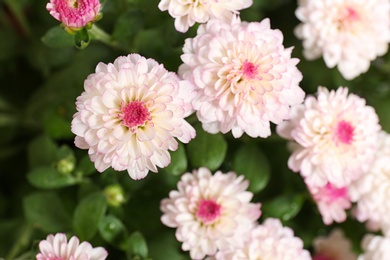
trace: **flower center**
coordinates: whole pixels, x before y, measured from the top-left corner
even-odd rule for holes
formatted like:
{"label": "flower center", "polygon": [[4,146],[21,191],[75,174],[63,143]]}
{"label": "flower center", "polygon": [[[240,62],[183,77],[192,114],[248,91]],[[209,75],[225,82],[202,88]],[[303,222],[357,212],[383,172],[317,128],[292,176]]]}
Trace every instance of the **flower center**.
{"label": "flower center", "polygon": [[117,116],[122,120],[122,124],[130,128],[130,129],[134,129],[136,127],[145,125],[146,122],[151,120],[150,112],[148,110],[144,103],[136,100],[127,104],[123,102],[120,109],[122,113]]}
{"label": "flower center", "polygon": [[258,72],[258,66],[256,66],[252,63],[245,60],[243,63],[242,68],[242,72],[245,78],[253,79],[257,76]]}
{"label": "flower center", "polygon": [[338,188],[334,187],[332,184],[328,183],[322,188],[321,188],[318,194],[316,194],[316,199],[327,202],[328,203],[332,203],[340,199],[347,199],[349,198],[348,193],[348,191],[346,187]]}
{"label": "flower center", "polygon": [[349,6],[348,6],[343,10],[342,10],[340,15],[339,24],[340,29],[343,28],[347,28],[352,24],[357,21],[360,20],[360,16],[358,12],[353,8]]}
{"label": "flower center", "polygon": [[351,144],[353,140],[354,131],[354,127],[348,122],[343,120],[339,122],[338,123],[336,129],[335,136],[338,142],[340,142],[346,144]]}
{"label": "flower center", "polygon": [[196,216],[200,219],[203,223],[208,224],[215,222],[221,214],[221,206],[213,200],[204,200],[202,199],[199,204],[199,205]]}
{"label": "flower center", "polygon": [[79,4],[78,1],[79,0],[68,0],[68,5],[69,7],[77,9]]}

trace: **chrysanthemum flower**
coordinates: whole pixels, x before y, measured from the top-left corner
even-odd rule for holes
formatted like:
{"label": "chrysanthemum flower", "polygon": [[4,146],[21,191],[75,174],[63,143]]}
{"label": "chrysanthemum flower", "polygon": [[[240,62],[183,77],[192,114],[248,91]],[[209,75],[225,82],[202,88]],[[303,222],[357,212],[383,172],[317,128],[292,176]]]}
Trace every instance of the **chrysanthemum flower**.
{"label": "chrysanthemum flower", "polygon": [[296,172],[300,172],[310,186],[319,187],[325,186],[328,182],[337,188],[347,187],[352,181],[361,177],[363,173],[367,171],[375,156],[379,134],[381,128],[378,121],[378,117],[372,107],[366,105],[365,100],[353,94],[348,94],[348,89],[340,87],[335,91],[330,91],[323,87],[319,87],[317,97],[311,96],[307,97],[304,104],[293,107],[291,111],[291,120],[277,126],[277,133],[281,136],[292,141],[291,148],[293,152],[288,161],[289,168]]}
{"label": "chrysanthemum flower", "polygon": [[340,223],[344,222],[347,216],[345,211],[351,208],[351,200],[348,191],[347,187],[338,188],[329,183],[324,186],[320,187],[315,187],[308,185],[308,188],[313,198],[316,203],[323,220],[325,224],[329,225],[333,223],[333,221]]}
{"label": "chrysanthemum flower", "polygon": [[85,26],[89,23],[95,21],[99,16],[99,12],[101,8],[100,0],[50,0],[50,2],[46,4],[46,8],[54,18],[63,23],[64,26],[70,29],[76,30],[81,28]]}
{"label": "chrysanthemum flower", "polygon": [[314,249],[314,253],[313,260],[356,260],[357,257],[354,252],[353,254],[351,241],[346,238],[342,230],[338,229],[334,229],[327,237],[318,237],[314,239],[313,245]]}
{"label": "chrysanthemum flower", "polygon": [[198,89],[198,93],[193,103],[198,118],[202,123],[204,130],[210,133],[226,133],[231,130],[234,137],[239,138],[244,132],[253,137],[266,137],[271,134],[270,122],[277,124],[289,118],[290,105],[300,104],[303,100],[305,94],[299,86],[302,76],[295,65],[300,61],[291,57],[292,48],[285,49],[282,44],[283,36],[280,31],[270,29],[270,19],[265,19],[261,22],[241,22],[237,17],[230,24],[217,20],[211,20],[205,25],[201,25],[195,38],[186,40],[181,58],[184,63],[179,67],[179,74],[194,83]]}
{"label": "chrysanthemum flower", "polygon": [[191,173],[185,173],[181,178],[178,184],[178,190],[171,191],[168,198],[162,200],[161,207],[163,214],[161,220],[167,227],[177,228],[176,233],[176,237],[178,241],[183,242],[182,247],[183,251],[190,251],[190,255],[192,259],[202,259],[207,255],[213,256],[219,250],[243,244],[243,238],[247,232],[255,226],[255,221],[259,218],[261,213],[259,204],[250,203],[253,194],[247,190],[249,183],[243,176],[238,176],[233,172],[223,173],[219,171],[213,175],[207,168],[201,168]]}
{"label": "chrysanthemum flower", "polygon": [[374,161],[370,167],[369,171],[361,178],[352,184],[350,188],[350,193],[352,198],[357,204],[354,214],[359,221],[363,222],[367,222],[369,228],[374,231],[381,229],[385,232],[390,225],[389,213],[390,211],[390,163],[389,165],[390,157],[390,135],[382,131],[379,143],[380,147],[379,148]]}
{"label": "chrysanthemum flower", "polygon": [[296,11],[297,18],[302,22],[296,29],[296,36],[303,40],[304,56],[310,60],[318,58],[322,55],[327,66],[330,68],[337,66],[343,77],[349,80],[354,78],[368,70],[371,61],[387,52],[389,41],[390,43],[390,2],[387,0],[375,0],[371,1],[353,0],[300,0],[298,9]]}
{"label": "chrysanthemum flower", "polygon": [[176,74],[169,72],[161,65],[152,59],[147,59],[137,54],[131,54],[125,57],[120,57],[108,65],[101,63],[96,67],[96,72],[88,76],[84,84],[85,91],[77,98],[76,107],[78,111],[74,116],[72,123],[72,131],[76,134],[75,143],[77,147],[90,150],[88,152],[98,171],[102,172],[110,166],[118,171],[127,170],[132,179],[140,179],[145,177],[149,170],[157,173],[157,166],[161,168],[166,167],[170,162],[170,155],[168,150],[175,151],[178,146],[176,139],[186,143],[195,137],[195,129],[183,119],[192,112],[191,100],[193,96],[193,87],[189,82],[180,80]]}
{"label": "chrysanthemum flower", "polygon": [[372,234],[368,234],[364,236],[364,237],[361,244],[363,250],[363,254],[359,255],[357,260],[388,260],[390,255],[390,238],[385,236],[380,236],[378,235],[376,236]]}
{"label": "chrysanthemum flower", "polygon": [[250,259],[295,260],[311,260],[309,252],[303,248],[303,243],[301,239],[294,236],[294,233],[292,229],[288,227],[283,227],[279,219],[269,218],[252,230],[249,236],[249,240],[245,242],[244,247],[217,252],[216,258],[222,260],[230,259],[233,260]]}
{"label": "chrysanthemum flower", "polygon": [[48,235],[46,240],[42,240],[39,244],[40,253],[36,255],[36,260],[87,260],[105,260],[108,254],[106,250],[102,247],[93,248],[90,243],[83,241],[85,242],[80,243],[79,239],[75,236],[71,237],[68,243],[66,235],[61,233],[58,233],[54,235]]}
{"label": "chrysanthemum flower", "polygon": [[161,0],[158,6],[161,11],[168,11],[171,16],[175,19],[175,27],[177,31],[184,33],[197,22],[200,23],[205,23],[212,18],[218,19],[226,21],[230,21],[238,11],[249,7],[253,4],[253,0],[221,0],[217,1],[199,0]]}

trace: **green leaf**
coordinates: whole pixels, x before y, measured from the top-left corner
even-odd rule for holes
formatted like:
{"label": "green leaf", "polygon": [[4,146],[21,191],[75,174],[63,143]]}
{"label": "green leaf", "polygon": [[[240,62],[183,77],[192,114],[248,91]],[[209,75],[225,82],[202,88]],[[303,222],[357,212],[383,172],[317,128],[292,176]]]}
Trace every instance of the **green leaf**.
{"label": "green leaf", "polygon": [[270,166],[268,161],[263,152],[255,145],[247,144],[240,147],[236,152],[233,161],[233,170],[239,174],[245,176],[250,182],[249,190],[256,193],[264,189],[268,183],[270,178]]}
{"label": "green leaf", "polygon": [[85,155],[79,162],[77,166],[75,171],[83,175],[90,175],[96,172],[95,166],[94,165],[91,161],[88,155]]}
{"label": "green leaf", "polygon": [[71,225],[71,218],[68,212],[66,211],[60,198],[56,193],[52,192],[36,192],[25,197],[23,201],[24,211],[25,216],[28,222],[37,228],[42,230],[47,233],[64,232],[70,229]]}
{"label": "green leaf", "polygon": [[35,139],[29,144],[28,149],[28,154],[29,164],[31,168],[34,168],[40,166],[47,166],[53,164],[57,159],[57,147],[56,143],[51,140],[48,136],[44,135]]}
{"label": "green leaf", "polygon": [[42,166],[44,167],[39,167],[34,169],[27,174],[27,178],[30,183],[34,186],[38,188],[49,189],[53,189],[60,188],[73,185],[79,182],[74,176],[62,174],[53,168],[51,167],[46,167]]}
{"label": "green leaf", "polygon": [[82,199],[76,208],[74,214],[73,223],[75,231],[81,240],[90,240],[96,233],[98,229],[98,226],[104,215],[107,207],[106,200],[102,194],[100,192],[96,193],[93,193]]}
{"label": "green leaf", "polygon": [[171,162],[164,170],[169,173],[175,175],[179,175],[185,172],[187,168],[188,164],[185,149],[183,144],[179,142],[178,148],[177,150],[170,153],[171,157]]}
{"label": "green leaf", "polygon": [[304,200],[304,196],[299,194],[292,197],[290,194],[285,194],[263,203],[262,206],[263,217],[265,218],[272,217],[281,219],[282,221],[286,221],[291,219],[295,217],[300,211],[302,207]]}
{"label": "green leaf", "polygon": [[61,115],[57,110],[60,110],[58,109],[52,109],[54,110],[49,110],[42,113],[43,116],[42,121],[43,127],[45,131],[46,134],[55,139],[62,139],[71,138],[75,135],[71,132],[71,128],[70,119],[66,118],[65,115]]}
{"label": "green leaf", "polygon": [[124,244],[126,236],[127,236],[127,231],[125,226],[120,219],[112,215],[107,215],[109,216],[105,216],[99,224],[98,228],[101,236],[105,241],[115,246],[117,246],[125,250],[126,246],[126,244]]}
{"label": "green leaf", "polygon": [[55,26],[47,31],[43,37],[41,39],[44,44],[50,47],[55,48],[61,48],[74,46],[74,35],[72,35],[66,32],[63,28],[59,26]]}
{"label": "green leaf", "polygon": [[116,21],[112,36],[113,39],[116,40],[129,44],[131,44],[135,35],[140,31],[143,29],[144,25],[143,26],[144,17],[143,13],[134,10],[130,10],[120,15]]}
{"label": "green leaf", "polygon": [[129,258],[132,259],[132,257],[137,256],[144,258],[148,257],[148,247],[143,235],[140,232],[136,231],[131,234],[127,240],[127,253]]}
{"label": "green leaf", "polygon": [[207,133],[199,127],[196,130],[197,134],[196,138],[189,143],[187,147],[190,162],[193,168],[197,168],[202,167],[206,167],[213,171],[219,168],[223,161],[225,157],[227,150],[227,143],[224,138],[222,134],[211,134]]}

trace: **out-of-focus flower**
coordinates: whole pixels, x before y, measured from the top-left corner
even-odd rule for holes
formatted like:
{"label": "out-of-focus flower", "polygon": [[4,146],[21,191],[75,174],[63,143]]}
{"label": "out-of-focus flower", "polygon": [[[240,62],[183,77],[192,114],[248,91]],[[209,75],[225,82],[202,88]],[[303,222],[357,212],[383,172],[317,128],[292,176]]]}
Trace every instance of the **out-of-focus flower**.
{"label": "out-of-focus flower", "polygon": [[105,260],[108,254],[106,250],[102,247],[93,248],[90,243],[85,241],[80,243],[79,239],[75,236],[71,237],[68,243],[66,235],[61,233],[58,233],[54,235],[51,234],[47,236],[46,240],[42,240],[39,244],[40,253],[36,255],[36,260],[80,260]]}
{"label": "out-of-focus flower", "polygon": [[386,53],[390,39],[390,2],[387,0],[375,0],[371,1],[353,0],[300,0],[296,15],[298,19],[302,22],[296,29],[296,36],[303,40],[304,56],[310,60],[318,58],[322,55],[327,66],[330,68],[337,66],[344,78],[350,80],[367,71],[371,61],[377,57]]}
{"label": "out-of-focus flower", "polygon": [[130,55],[117,58],[113,63],[105,64],[99,63],[94,74],[89,75],[84,84],[85,91],[77,98],[76,107],[78,111],[74,116],[72,123],[72,131],[76,134],[75,143],[78,148],[87,149],[90,157],[98,171],[102,172],[110,166],[118,171],[127,170],[131,178],[136,179],[144,178],[149,170],[157,173],[157,166],[162,168],[167,166],[170,162],[169,150],[176,150],[178,146],[176,138],[186,143],[195,137],[195,129],[183,119],[193,111],[190,103],[194,93],[192,85],[186,81],[180,80],[176,74],[169,72],[161,65],[152,59],[147,59],[137,54]]}
{"label": "out-of-focus flower", "polygon": [[324,187],[328,182],[337,188],[347,187],[352,181],[361,177],[369,168],[375,157],[380,130],[379,119],[373,108],[367,105],[364,99],[352,94],[348,94],[348,89],[341,87],[330,91],[323,87],[319,87],[317,98],[313,96],[307,97],[304,104],[293,107],[291,113],[291,119],[277,126],[277,132],[280,136],[293,141],[290,146],[293,152],[288,161],[289,168],[296,172],[300,172],[309,186],[318,187]]}
{"label": "out-of-focus flower", "polygon": [[218,19],[226,21],[230,21],[238,11],[249,7],[253,4],[253,0],[221,0],[217,1],[199,0],[161,0],[158,6],[161,11],[168,11],[171,16],[175,19],[175,27],[177,31],[184,33],[197,22],[200,23],[205,23],[212,18]]}
{"label": "out-of-focus flower", "polygon": [[351,208],[351,201],[349,196],[347,187],[338,188],[329,183],[322,187],[315,187],[308,185],[308,188],[312,196],[318,207],[320,213],[325,224],[329,225],[333,223],[333,221],[340,223],[345,221],[347,216],[345,211]]}
{"label": "out-of-focus flower", "polygon": [[389,165],[390,157],[390,135],[382,131],[379,143],[380,147],[376,155],[375,159],[367,173],[361,178],[352,184],[350,188],[350,193],[353,201],[357,202],[356,208],[353,212],[357,219],[362,222],[368,221],[367,222],[369,229],[376,231],[380,229],[385,232],[390,224],[389,211],[390,213],[390,163]]}
{"label": "out-of-focus flower", "polygon": [[376,236],[372,234],[368,234],[364,236],[361,245],[364,253],[358,256],[358,260],[388,260],[390,255],[390,238],[385,236],[380,236],[378,235]]}
{"label": "out-of-focus flower", "polygon": [[168,198],[162,200],[161,205],[161,209],[164,214],[161,218],[162,222],[168,227],[177,228],[176,233],[176,237],[178,241],[183,242],[182,247],[183,251],[190,251],[190,255],[192,259],[203,259],[206,255],[213,256],[219,250],[243,244],[243,238],[255,225],[256,220],[261,216],[260,204],[250,203],[253,194],[247,190],[249,183],[243,176],[238,176],[233,172],[223,173],[219,171],[212,175],[210,171],[206,168],[201,168],[191,173],[185,173],[182,177],[178,184],[178,190],[171,191]]}
{"label": "out-of-focus flower", "polygon": [[242,22],[236,17],[230,24],[219,20],[211,20],[206,24],[199,27],[197,37],[186,40],[183,49],[184,54],[180,57],[184,63],[179,68],[179,73],[184,79],[188,79],[198,87],[198,93],[193,103],[198,118],[202,123],[204,130],[210,133],[226,133],[230,131],[236,139],[245,132],[252,137],[266,137],[271,134],[270,122],[277,124],[289,118],[290,105],[300,104],[303,100],[305,94],[299,86],[302,76],[296,66],[299,60],[291,57],[292,48],[285,49],[282,44],[283,36],[280,31],[270,29],[270,19],[265,19],[261,22]]}
{"label": "out-of-focus flower", "polygon": [[313,260],[356,260],[357,258],[356,254],[352,250],[352,245],[350,241],[345,237],[343,232],[339,229],[335,229],[326,237],[318,237],[314,239],[313,245],[314,249],[314,253]]}
{"label": "out-of-focus flower", "polygon": [[100,0],[50,0],[50,2],[46,4],[46,8],[54,18],[61,22],[67,28],[71,30],[77,30],[84,27],[89,23],[93,22],[100,18],[99,12],[101,8]]}
{"label": "out-of-focus flower", "polygon": [[279,219],[267,218],[263,224],[259,225],[251,231],[248,241],[246,241],[243,247],[239,248],[221,251],[217,253],[216,258],[221,260],[230,259],[234,260],[249,259],[261,259],[284,260],[311,260],[310,253],[303,248],[303,243],[301,239],[297,237],[295,237],[292,229],[288,227],[283,227]]}

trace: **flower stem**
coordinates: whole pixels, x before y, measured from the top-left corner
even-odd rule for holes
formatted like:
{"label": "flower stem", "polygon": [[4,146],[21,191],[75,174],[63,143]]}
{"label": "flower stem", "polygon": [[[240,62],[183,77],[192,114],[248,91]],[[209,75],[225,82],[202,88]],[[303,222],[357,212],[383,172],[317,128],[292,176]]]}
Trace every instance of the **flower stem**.
{"label": "flower stem", "polygon": [[32,35],[31,30],[27,21],[23,13],[22,7],[21,6],[20,1],[10,0],[5,0],[4,2],[9,9],[12,14],[16,19],[18,23],[19,27],[24,35],[25,36],[29,37]]}
{"label": "flower stem", "polygon": [[129,53],[135,52],[132,50],[122,45],[118,42],[113,40],[111,36],[106,32],[95,24],[93,25],[92,26],[90,30],[89,28],[89,34],[93,37],[91,38],[97,40],[107,45],[126,52]]}

